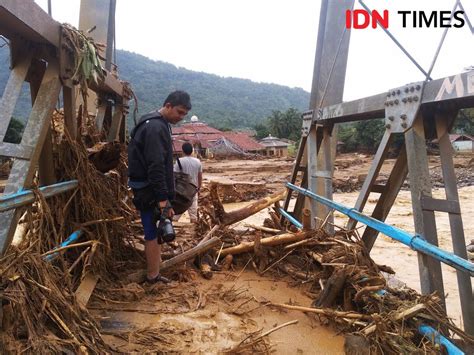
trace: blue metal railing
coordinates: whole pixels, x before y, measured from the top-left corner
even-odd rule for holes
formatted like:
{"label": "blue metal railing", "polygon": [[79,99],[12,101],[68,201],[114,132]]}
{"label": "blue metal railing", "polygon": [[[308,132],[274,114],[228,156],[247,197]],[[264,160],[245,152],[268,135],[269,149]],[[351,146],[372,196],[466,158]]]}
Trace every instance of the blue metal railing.
{"label": "blue metal railing", "polygon": [[303,224],[300,222],[290,214],[282,208],[280,208],[279,211],[282,215],[286,218],[294,225],[298,228],[301,229],[303,228]]}
{"label": "blue metal railing", "polygon": [[[54,249],[58,249],[60,248],[71,244],[77,240],[82,236],[83,232],[82,230],[76,230],[64,241],[56,248]],[[51,253],[53,254],[49,254],[44,257],[45,260],[50,261],[57,257],[58,255],[58,253]]]}
{"label": "blue metal railing", "polygon": [[287,187],[313,199],[350,217],[410,247],[414,250],[430,256],[461,271],[469,273],[471,277],[474,276],[474,264],[450,252],[443,250],[438,247],[433,245],[428,242],[420,235],[411,235],[400,229],[365,215],[358,211],[318,195],[309,190],[302,188],[290,183],[286,183]]}
{"label": "blue metal railing", "polygon": [[423,335],[433,343],[443,346],[446,350],[448,355],[462,355],[466,354],[457,347],[448,339],[442,335],[440,333],[430,326],[421,324],[418,328],[419,333]]}
{"label": "blue metal railing", "polygon": [[[5,195],[0,197],[0,212],[3,212],[9,210],[31,203],[35,200],[35,196],[33,190],[21,190],[11,194]],[[70,180],[72,181],[63,182],[47,186],[41,187],[38,189],[43,195],[46,198],[56,195],[75,188],[79,185],[77,180]]]}

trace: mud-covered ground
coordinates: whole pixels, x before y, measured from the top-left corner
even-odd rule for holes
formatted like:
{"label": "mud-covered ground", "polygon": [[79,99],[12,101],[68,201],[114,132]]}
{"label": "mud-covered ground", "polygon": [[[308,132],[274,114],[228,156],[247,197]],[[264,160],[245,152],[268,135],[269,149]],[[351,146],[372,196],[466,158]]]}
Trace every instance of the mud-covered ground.
{"label": "mud-covered ground", "polygon": [[[257,276],[250,267],[215,273],[211,280],[205,280],[188,266],[187,271],[187,280],[175,281],[167,285],[158,284],[154,286],[129,284],[136,296],[129,295],[128,299],[104,302],[104,298],[100,296],[100,283],[88,306],[95,318],[100,320],[105,339],[116,351],[126,353],[143,353],[159,349],[160,353],[196,353],[211,354],[222,353],[235,347],[250,335],[260,330],[264,332],[289,322],[297,322],[272,333],[265,339],[267,350],[282,354],[343,354],[344,336],[321,324],[316,317],[310,317],[299,311],[284,311],[264,306],[266,302],[279,303],[295,302],[302,305],[310,305],[311,299],[295,288],[288,287],[288,279]],[[252,351],[265,350],[264,346]]]}
{"label": "mud-covered ground", "polygon": [[[265,350],[278,353],[343,354],[344,335],[322,324],[319,318],[296,311],[284,311],[266,306],[268,302],[311,306],[312,299],[289,278],[275,276],[270,271],[259,277],[253,270],[252,265],[235,265],[228,271],[214,272],[211,280],[204,279],[190,262],[168,275],[174,280],[171,284],[154,286],[124,282],[124,286],[115,289],[109,285],[98,284],[88,305],[88,310],[101,325],[105,341],[118,353],[137,353],[148,352],[158,349],[162,352],[185,353],[195,352],[218,353],[234,348],[257,331],[265,332],[293,321],[298,321],[272,333],[250,351]],[[269,159],[265,160],[234,160],[220,161],[204,160],[204,182],[218,181],[226,186],[221,189],[221,198],[227,211],[239,208],[251,201],[284,188],[284,183],[289,180],[293,159]],[[359,154],[346,154],[337,157],[334,184],[334,199],[348,206],[354,205],[359,189],[370,166],[372,157]],[[379,236],[371,254],[376,262],[390,266],[397,272],[397,278],[416,290],[420,290],[416,252],[384,236]],[[458,177],[461,208],[463,216],[466,239],[474,235],[474,225],[470,222],[474,217],[474,182],[473,173],[474,155],[455,156],[456,173]],[[410,193],[406,185],[399,195],[386,222],[413,233],[414,229]],[[448,314],[460,325],[460,309],[455,270],[443,266],[443,275],[447,297]],[[437,212],[438,237],[442,248],[452,250],[449,231],[449,222],[446,215]],[[430,166],[435,198],[443,198],[439,159],[430,156]],[[232,228],[245,229],[247,224],[262,225],[264,219],[268,217],[268,211],[264,210],[236,224]],[[385,180],[395,160],[388,160],[381,171],[381,181]],[[371,194],[364,212],[370,213],[377,201],[378,194]],[[344,227],[346,220],[343,215],[335,213],[335,224]],[[179,223],[187,224],[186,213]]]}

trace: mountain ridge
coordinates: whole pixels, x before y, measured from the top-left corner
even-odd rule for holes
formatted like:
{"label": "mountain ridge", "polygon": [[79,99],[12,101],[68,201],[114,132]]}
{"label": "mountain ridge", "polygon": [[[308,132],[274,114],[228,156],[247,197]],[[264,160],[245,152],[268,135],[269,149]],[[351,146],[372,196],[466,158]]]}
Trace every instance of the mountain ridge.
{"label": "mountain ridge", "polygon": [[[309,93],[300,88],[292,88],[278,84],[264,83],[257,83],[247,79],[224,77],[214,74],[194,71],[165,62],[148,58],[140,54],[122,50],[117,50],[116,57],[120,79],[130,83],[138,99],[139,116],[161,106],[168,93],[174,90],[179,89],[189,92],[192,100],[193,108],[187,118],[196,115],[202,120],[219,129],[251,128],[262,122],[276,110],[285,111],[291,107],[301,111],[307,110],[309,103]],[[2,93],[9,74],[9,53],[8,48],[1,48],[0,53],[0,89]],[[28,90],[23,90],[20,100],[15,111],[14,116],[24,120],[25,112],[29,112],[29,95]],[[129,124],[133,126],[131,113],[129,119]]]}

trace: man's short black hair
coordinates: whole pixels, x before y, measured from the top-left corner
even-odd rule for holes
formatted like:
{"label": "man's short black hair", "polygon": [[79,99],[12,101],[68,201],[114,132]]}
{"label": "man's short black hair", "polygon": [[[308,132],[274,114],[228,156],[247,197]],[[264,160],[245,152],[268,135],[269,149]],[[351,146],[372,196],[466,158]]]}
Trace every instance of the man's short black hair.
{"label": "man's short black hair", "polygon": [[182,151],[187,155],[191,155],[193,151],[193,147],[190,143],[186,142],[184,143],[183,143],[182,147]]}
{"label": "man's short black hair", "polygon": [[170,103],[172,107],[179,106],[184,106],[187,110],[191,110],[192,107],[191,102],[190,96],[187,92],[179,90],[170,93],[163,103],[163,107],[164,106],[168,103]]}

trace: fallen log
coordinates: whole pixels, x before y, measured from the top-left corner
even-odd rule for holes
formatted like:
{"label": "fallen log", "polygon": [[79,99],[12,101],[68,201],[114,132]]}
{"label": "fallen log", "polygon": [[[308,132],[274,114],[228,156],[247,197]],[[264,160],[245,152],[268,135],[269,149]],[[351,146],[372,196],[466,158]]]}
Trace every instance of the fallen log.
{"label": "fallen log", "polygon": [[[260,244],[263,246],[272,246],[284,244],[293,242],[301,240],[307,237],[308,233],[304,232],[297,233],[289,233],[260,239]],[[252,251],[255,245],[255,242],[243,242],[236,246],[227,248],[222,250],[221,255],[224,256],[230,254],[237,254]]]}
{"label": "fallen log", "polygon": [[253,229],[269,233],[275,234],[282,233],[283,231],[278,229],[263,227],[265,226],[259,226],[251,224],[244,224],[245,227],[253,228]]}
{"label": "fallen log", "polygon": [[302,218],[303,230],[307,231],[312,229],[311,222],[311,211],[308,209],[306,207],[303,211]]}
{"label": "fallen log", "polygon": [[278,201],[282,200],[286,195],[286,191],[282,191],[269,196],[252,203],[240,209],[234,211],[228,212],[225,211],[223,206],[218,195],[218,183],[210,183],[210,194],[214,209],[216,217],[220,224],[225,226],[233,224],[242,220],[248,217],[273,204]]}
{"label": "fallen log", "polygon": [[[214,247],[220,243],[220,239],[214,236],[213,238],[186,251],[174,257],[163,262],[160,267],[161,271],[168,269],[178,264],[189,260],[201,254]],[[127,281],[130,282],[141,283],[145,281],[146,275],[146,270],[143,269],[129,275],[128,274]]]}
{"label": "fallen log", "polygon": [[220,243],[220,238],[214,237],[209,240],[192,248],[177,256],[168,260],[164,261],[161,265],[160,269],[165,270],[177,264],[187,261],[204,252],[212,248]]}
{"label": "fallen log", "polygon": [[372,318],[371,316],[358,313],[354,312],[350,312],[336,311],[332,309],[316,308],[288,305],[286,304],[272,303],[269,305],[291,310],[295,310],[312,313],[318,314],[330,317],[337,317],[350,319],[371,320]]}
{"label": "fallen log", "polygon": [[198,244],[199,245],[203,244],[212,237],[212,235],[217,231],[215,230],[219,229],[220,225],[215,225],[202,239]]}
{"label": "fallen log", "polygon": [[280,264],[276,266],[279,268],[277,269],[279,269],[286,273],[290,276],[296,279],[307,281],[311,276],[309,273],[297,270],[290,265],[288,264]]}
{"label": "fallen log", "polygon": [[326,308],[331,307],[334,303],[336,299],[341,293],[343,289],[345,281],[347,277],[347,272],[345,269],[336,270],[327,281],[323,291],[320,295],[318,299],[313,302],[316,307],[322,307]]}

